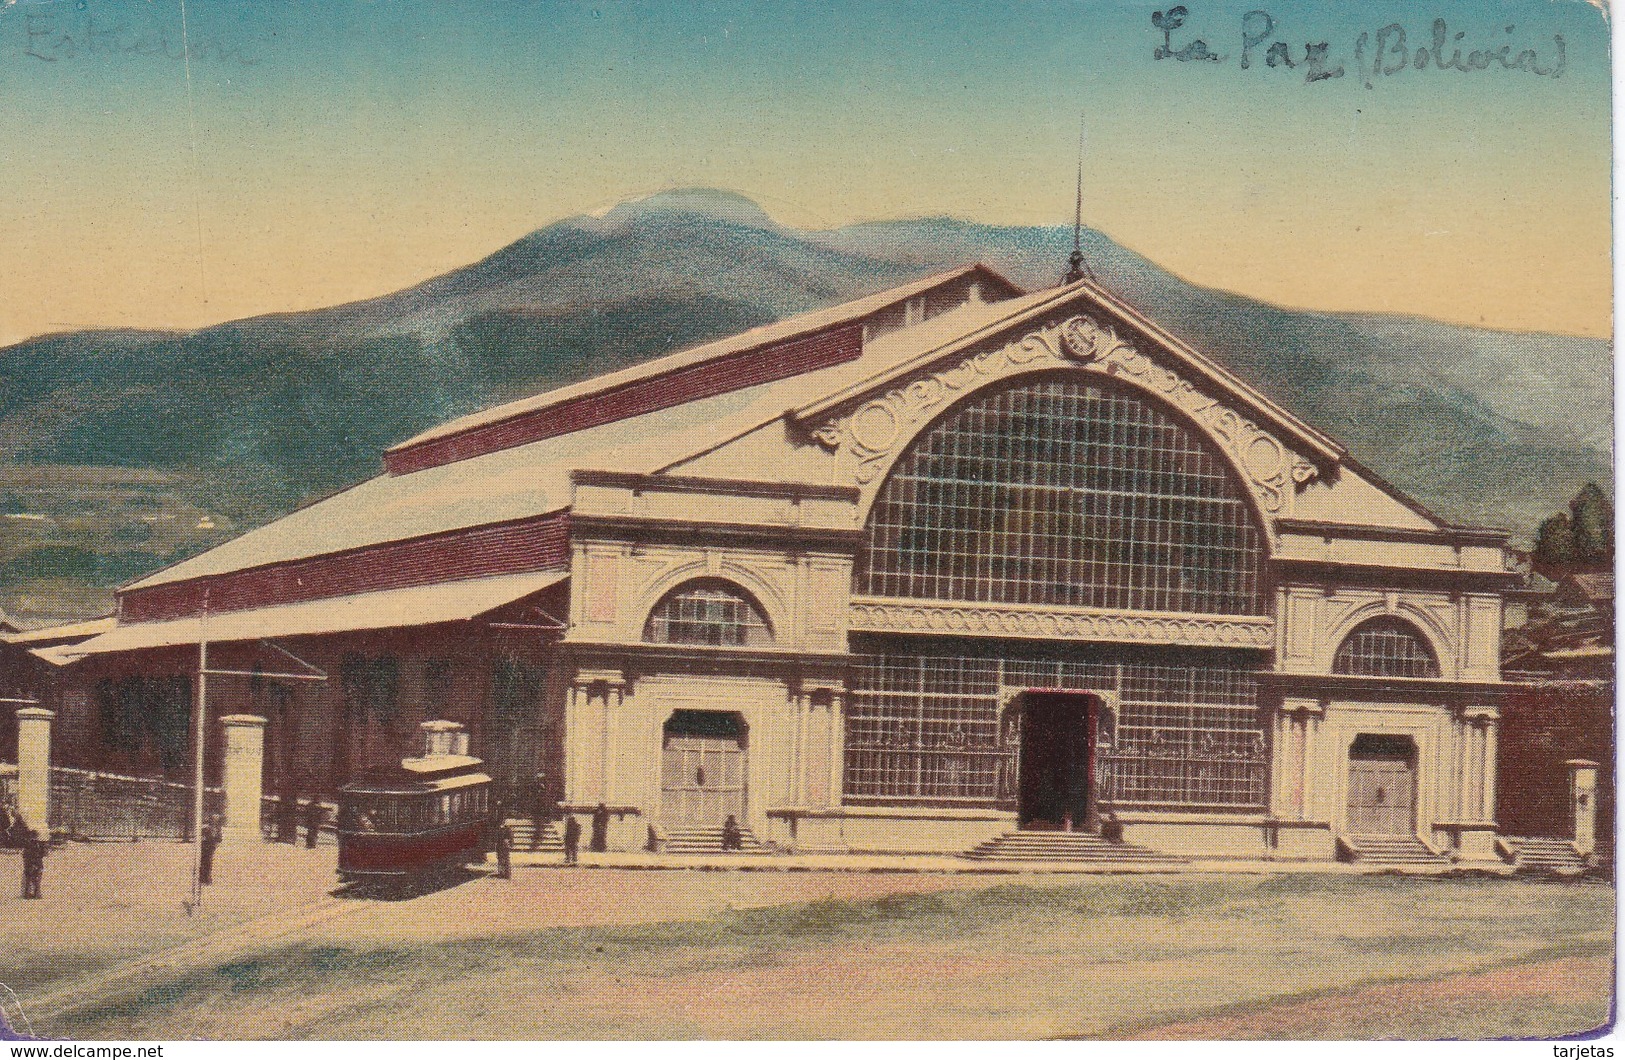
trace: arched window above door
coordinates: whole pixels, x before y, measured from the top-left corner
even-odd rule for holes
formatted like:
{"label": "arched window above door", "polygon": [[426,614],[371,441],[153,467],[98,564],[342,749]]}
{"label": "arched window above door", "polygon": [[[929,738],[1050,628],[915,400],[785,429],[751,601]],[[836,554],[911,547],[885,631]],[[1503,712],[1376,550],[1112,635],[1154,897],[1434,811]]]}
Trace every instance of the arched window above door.
{"label": "arched window above door", "polygon": [[773,642],[773,635],[761,608],[738,586],[723,579],[707,578],[684,583],[666,594],[653,608],[645,625],[643,640],[652,643],[735,647],[765,646]]}
{"label": "arched window above door", "polygon": [[1379,616],[1360,623],[1344,640],[1334,656],[1333,673],[1364,676],[1415,678],[1436,678],[1440,676],[1438,660],[1426,638],[1409,621],[1391,616]]}

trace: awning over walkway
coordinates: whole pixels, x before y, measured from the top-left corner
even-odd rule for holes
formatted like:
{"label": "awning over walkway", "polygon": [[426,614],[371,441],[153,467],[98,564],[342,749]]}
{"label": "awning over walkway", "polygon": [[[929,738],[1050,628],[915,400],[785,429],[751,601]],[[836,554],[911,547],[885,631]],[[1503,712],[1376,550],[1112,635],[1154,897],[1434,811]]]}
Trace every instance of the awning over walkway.
{"label": "awning over walkway", "polygon": [[[569,572],[557,571],[474,579],[208,615],[207,636],[209,643],[230,642],[418,626],[469,620],[565,581]],[[200,617],[124,625],[80,643],[51,649],[64,663],[90,655],[197,644],[204,630]]]}

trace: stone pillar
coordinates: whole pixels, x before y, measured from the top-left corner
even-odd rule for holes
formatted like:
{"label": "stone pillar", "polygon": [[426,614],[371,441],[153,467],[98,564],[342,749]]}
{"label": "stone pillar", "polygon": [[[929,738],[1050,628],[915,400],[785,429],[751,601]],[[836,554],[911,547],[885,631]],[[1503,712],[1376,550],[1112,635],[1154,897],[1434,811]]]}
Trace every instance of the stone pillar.
{"label": "stone pillar", "polygon": [[49,836],[51,745],[51,725],[55,715],[54,711],[37,707],[23,707],[16,712],[18,731],[18,772],[17,811],[26,824],[43,835]]}
{"label": "stone pillar", "polygon": [[1462,745],[1461,811],[1456,824],[1457,846],[1455,854],[1459,863],[1491,863],[1496,861],[1494,823],[1497,750],[1496,746],[1499,712],[1494,705],[1470,705],[1461,709],[1461,722],[1457,727]]}
{"label": "stone pillar", "polygon": [[1271,781],[1282,784],[1281,796],[1276,803],[1280,817],[1295,820],[1311,819],[1317,793],[1312,790],[1316,772],[1314,760],[1318,752],[1318,742],[1315,737],[1325,710],[1324,704],[1316,699],[1291,697],[1284,700],[1281,710],[1283,722],[1280,729],[1285,745],[1276,752],[1281,773]]}
{"label": "stone pillar", "polygon": [[604,727],[602,747],[601,784],[601,800],[608,805],[617,805],[615,798],[615,762],[621,751],[619,736],[620,722],[623,712],[625,686],[616,682],[607,682],[604,697]]}
{"label": "stone pillar", "polygon": [[582,766],[583,706],[584,690],[573,681],[566,687],[563,747],[563,770],[564,774],[563,799],[566,804],[579,804],[584,794],[580,788]]}
{"label": "stone pillar", "polygon": [[1499,713],[1486,716],[1484,724],[1485,733],[1484,756],[1484,777],[1482,782],[1483,800],[1482,820],[1487,822],[1496,820],[1497,809],[1496,798],[1498,771],[1498,725]]}
{"label": "stone pillar", "polygon": [[790,794],[791,803],[798,808],[807,806],[808,785],[807,780],[807,747],[809,736],[810,717],[814,709],[811,694],[805,691],[798,691],[792,698],[794,713],[794,726],[792,736],[792,766],[793,788]]}
{"label": "stone pillar", "polygon": [[221,836],[222,845],[244,845],[261,840],[260,821],[262,812],[265,718],[256,715],[234,714],[220,718],[225,734],[222,783],[224,798],[224,823]]}
{"label": "stone pillar", "polygon": [[1570,774],[1569,789],[1574,820],[1574,844],[1577,851],[1582,857],[1588,857],[1594,853],[1596,845],[1596,801],[1599,764],[1595,761],[1576,759],[1565,762]]}
{"label": "stone pillar", "polygon": [[840,807],[843,801],[844,769],[844,706],[842,692],[835,691],[831,693],[830,708],[830,775],[829,804],[831,808]]}

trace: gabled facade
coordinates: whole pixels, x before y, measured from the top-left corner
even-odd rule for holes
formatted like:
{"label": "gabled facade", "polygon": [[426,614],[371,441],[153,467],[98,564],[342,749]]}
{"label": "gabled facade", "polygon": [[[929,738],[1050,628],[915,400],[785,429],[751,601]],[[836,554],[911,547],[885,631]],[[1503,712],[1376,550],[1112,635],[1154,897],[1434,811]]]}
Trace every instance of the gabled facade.
{"label": "gabled facade", "polygon": [[182,674],[204,626],[248,667],[266,637],[330,668],[326,689],[244,690],[234,710],[273,714],[270,753],[333,781],[429,715],[466,721],[516,798],[613,813],[612,844],[718,826],[731,815],[759,839],[800,850],[962,851],[1009,829],[1093,829],[1184,855],[1327,858],[1371,835],[1411,837],[1465,861],[1491,859],[1502,593],[1510,586],[1502,533],[1450,526],[1395,491],[1330,440],[1089,281],[1029,294],[978,265],[449,423],[390,450],[384,475],[124,589],[117,629],[79,645],[77,668],[109,687],[159,666]]}

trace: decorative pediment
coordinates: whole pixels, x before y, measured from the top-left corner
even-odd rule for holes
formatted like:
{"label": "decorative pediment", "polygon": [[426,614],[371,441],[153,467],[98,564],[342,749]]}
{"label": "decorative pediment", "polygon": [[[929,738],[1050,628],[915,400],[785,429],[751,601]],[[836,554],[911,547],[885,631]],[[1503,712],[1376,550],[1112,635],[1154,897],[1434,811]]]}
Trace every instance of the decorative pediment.
{"label": "decorative pediment", "polygon": [[861,488],[867,502],[907,443],[946,406],[988,385],[1023,373],[1052,368],[1075,368],[1123,379],[1186,413],[1222,451],[1251,490],[1265,516],[1289,515],[1296,491],[1319,474],[1316,466],[1299,456],[1281,440],[1178,373],[1147,356],[1109,327],[1086,314],[1043,326],[1001,346],[971,355],[956,363],[921,372],[899,386],[815,427],[811,437],[836,454],[839,476]]}

